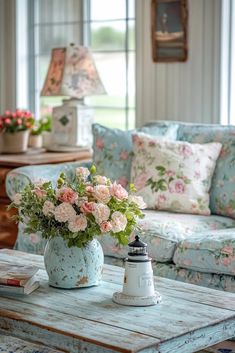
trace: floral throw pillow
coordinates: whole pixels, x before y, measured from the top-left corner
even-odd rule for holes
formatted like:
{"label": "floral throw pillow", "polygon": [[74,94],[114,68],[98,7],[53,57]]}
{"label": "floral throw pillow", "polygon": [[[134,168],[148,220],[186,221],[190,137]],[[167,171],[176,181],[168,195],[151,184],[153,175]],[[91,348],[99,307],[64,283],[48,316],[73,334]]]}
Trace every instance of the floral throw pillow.
{"label": "floral throw pillow", "polygon": [[137,190],[138,195],[142,196],[150,209],[165,210],[176,212],[206,215],[210,215],[209,202],[209,191],[213,174],[222,145],[219,143],[197,144],[179,141],[161,140],[145,134],[134,134],[132,138],[134,155],[132,163],[131,175],[131,179]]}
{"label": "floral throw pillow", "polygon": [[138,131],[143,131],[148,134],[156,136],[163,136],[174,140],[177,138],[178,124],[167,125],[165,124],[153,125],[144,127],[137,130],[129,130],[125,131],[118,129],[114,129],[103,126],[99,124],[93,124],[92,128],[93,138],[93,163],[96,165],[98,174],[104,175],[112,180],[115,180],[124,187],[127,187],[130,181],[131,165],[133,155],[132,146],[132,134]]}

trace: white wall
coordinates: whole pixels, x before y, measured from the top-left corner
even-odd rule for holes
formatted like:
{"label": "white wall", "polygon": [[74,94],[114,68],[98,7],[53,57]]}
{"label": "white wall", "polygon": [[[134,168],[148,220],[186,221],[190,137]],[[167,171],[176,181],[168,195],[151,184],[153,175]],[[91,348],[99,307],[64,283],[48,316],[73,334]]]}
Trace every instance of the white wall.
{"label": "white wall", "polygon": [[16,52],[15,25],[15,0],[0,0],[0,114],[9,109],[16,109],[16,75],[15,68],[16,62],[15,58]]}
{"label": "white wall", "polygon": [[183,63],[153,63],[151,56],[151,49],[150,14],[151,0],[136,0],[137,22],[137,103],[137,125],[140,125],[149,120],[159,120],[163,119],[174,120],[215,123],[219,122],[220,50],[220,22],[221,0],[188,0],[189,12],[188,26],[189,36],[188,49],[189,47],[189,54],[188,61]]}

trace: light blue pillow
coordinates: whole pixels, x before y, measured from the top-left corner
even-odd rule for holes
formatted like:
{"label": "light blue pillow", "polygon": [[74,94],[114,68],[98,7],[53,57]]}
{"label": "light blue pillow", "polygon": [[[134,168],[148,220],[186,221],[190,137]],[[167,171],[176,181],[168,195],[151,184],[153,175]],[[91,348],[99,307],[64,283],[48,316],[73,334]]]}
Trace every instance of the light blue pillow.
{"label": "light blue pillow", "polygon": [[158,125],[157,123],[146,126],[140,129],[124,131],[117,129],[113,129],[97,124],[93,124],[92,128],[93,138],[93,161],[97,168],[97,174],[104,175],[112,180],[115,180],[125,187],[129,184],[130,180],[131,164],[133,155],[132,146],[132,134],[136,132],[143,132],[155,136],[162,136],[176,141],[177,135],[178,125],[176,124],[169,125],[163,124]]}
{"label": "light blue pillow", "polygon": [[235,141],[230,143],[225,143],[222,148],[216,167],[212,181],[210,196],[210,207],[212,213],[226,216],[230,217],[235,218]]}

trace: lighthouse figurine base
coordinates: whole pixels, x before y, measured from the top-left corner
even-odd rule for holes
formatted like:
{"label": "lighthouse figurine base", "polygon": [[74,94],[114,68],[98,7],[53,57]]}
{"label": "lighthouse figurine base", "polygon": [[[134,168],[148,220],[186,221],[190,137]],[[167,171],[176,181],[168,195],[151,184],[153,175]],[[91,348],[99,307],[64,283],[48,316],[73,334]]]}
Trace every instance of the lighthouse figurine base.
{"label": "lighthouse figurine base", "polygon": [[161,301],[161,296],[156,290],[155,293],[153,296],[146,296],[142,297],[138,296],[134,296],[126,295],[121,292],[116,292],[114,293],[112,298],[115,303],[128,306],[149,306],[159,304]]}

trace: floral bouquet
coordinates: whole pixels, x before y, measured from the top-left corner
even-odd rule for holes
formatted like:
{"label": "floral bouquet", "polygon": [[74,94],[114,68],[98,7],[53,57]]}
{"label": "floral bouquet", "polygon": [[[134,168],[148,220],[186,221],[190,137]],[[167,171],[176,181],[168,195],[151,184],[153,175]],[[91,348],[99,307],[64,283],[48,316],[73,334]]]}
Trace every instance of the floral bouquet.
{"label": "floral bouquet", "polygon": [[22,110],[17,109],[15,112],[7,111],[1,116],[0,117],[0,130],[9,133],[13,133],[21,131],[24,131],[32,128],[34,124],[34,120],[33,115],[30,111]]}
{"label": "floral bouquet", "polygon": [[145,204],[142,198],[134,195],[135,189],[133,184],[130,185],[130,192],[128,193],[121,185],[114,182],[104,176],[95,175],[97,169],[93,165],[90,170],[83,167],[77,168],[73,180],[68,180],[63,172],[60,174],[55,189],[51,181],[47,182],[27,185],[22,192],[15,195],[14,200],[10,206],[19,208],[19,214],[16,218],[27,223],[26,231],[29,233],[37,231],[41,231],[43,237],[47,239],[59,236],[66,240],[69,247],[76,246],[80,248],[85,246],[95,237],[107,233],[116,238],[120,244],[127,244],[129,236],[137,226],[137,218],[143,218],[144,216],[141,209],[145,208]]}

